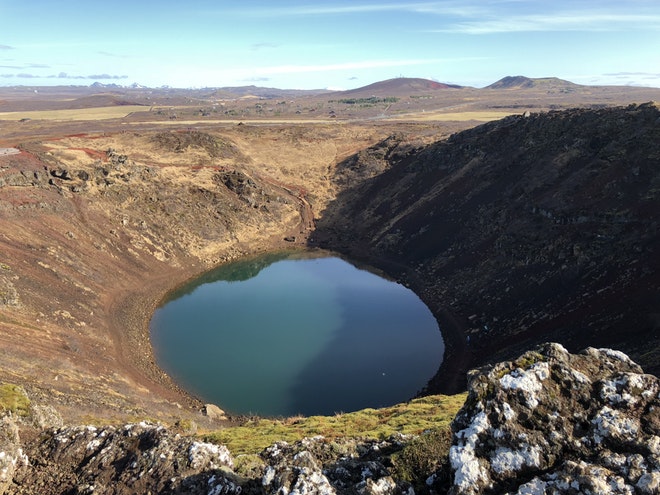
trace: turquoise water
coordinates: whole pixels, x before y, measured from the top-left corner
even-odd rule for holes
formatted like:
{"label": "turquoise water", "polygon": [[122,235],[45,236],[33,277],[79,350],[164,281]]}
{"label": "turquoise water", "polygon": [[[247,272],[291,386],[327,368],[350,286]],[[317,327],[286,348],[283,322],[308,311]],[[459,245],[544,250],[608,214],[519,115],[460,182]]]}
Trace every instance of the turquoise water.
{"label": "turquoise water", "polygon": [[280,254],[223,266],[174,293],[154,314],[151,324],[151,336],[158,364],[189,392],[234,414],[255,414],[270,416],[329,414],[390,405],[409,399],[422,389],[437,370],[442,360],[444,346],[437,323],[428,309],[414,293],[403,286],[356,267],[336,257],[315,257]]}

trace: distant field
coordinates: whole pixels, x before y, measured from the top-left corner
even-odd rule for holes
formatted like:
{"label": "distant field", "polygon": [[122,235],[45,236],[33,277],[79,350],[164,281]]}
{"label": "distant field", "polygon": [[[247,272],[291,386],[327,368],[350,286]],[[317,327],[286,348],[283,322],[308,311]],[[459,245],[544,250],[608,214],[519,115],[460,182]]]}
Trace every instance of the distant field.
{"label": "distant field", "polygon": [[148,107],[137,105],[129,105],[127,106],[116,106],[92,108],[63,110],[26,111],[16,112],[8,112],[0,113],[0,120],[17,121],[24,119],[39,120],[64,121],[75,121],[100,120],[122,118],[133,112],[143,112],[148,110]]}
{"label": "distant field", "polygon": [[193,120],[166,120],[142,121],[130,122],[130,124],[141,125],[147,124],[151,125],[178,126],[208,125],[219,124],[228,124],[233,125],[243,123],[249,123],[254,125],[265,124],[263,125],[276,124],[317,124],[346,123],[341,121],[325,119],[304,119],[291,117],[291,118],[272,119],[254,118],[247,117],[244,119],[215,119]]}
{"label": "distant field", "polygon": [[453,112],[429,111],[431,112],[421,112],[413,114],[400,115],[387,118],[387,120],[394,121],[406,121],[410,120],[423,121],[468,121],[472,120],[479,121],[489,121],[498,120],[515,113],[511,111],[475,111]]}

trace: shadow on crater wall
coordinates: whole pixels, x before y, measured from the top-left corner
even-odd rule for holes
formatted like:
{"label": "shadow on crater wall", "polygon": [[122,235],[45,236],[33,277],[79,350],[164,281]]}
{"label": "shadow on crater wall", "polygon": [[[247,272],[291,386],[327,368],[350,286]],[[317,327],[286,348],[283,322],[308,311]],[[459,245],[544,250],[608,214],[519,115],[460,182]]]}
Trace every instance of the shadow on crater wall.
{"label": "shadow on crater wall", "polygon": [[656,252],[659,246],[660,194],[660,111],[652,104],[609,109],[564,111],[510,117],[453,135],[448,139],[417,150],[395,136],[339,164],[335,179],[344,189],[319,218],[309,245],[330,249],[380,268],[411,286],[437,316],[447,347],[444,364],[426,391],[452,393],[465,387],[465,372],[472,367],[513,356],[543,341],[557,341],[574,351],[590,346],[615,348],[627,353],[650,373],[660,371],[660,258]]}

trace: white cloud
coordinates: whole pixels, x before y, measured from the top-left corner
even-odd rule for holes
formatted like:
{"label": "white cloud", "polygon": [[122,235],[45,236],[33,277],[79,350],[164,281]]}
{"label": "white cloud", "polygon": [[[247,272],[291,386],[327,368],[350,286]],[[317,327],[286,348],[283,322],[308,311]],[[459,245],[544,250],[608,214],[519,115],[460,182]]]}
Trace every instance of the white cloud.
{"label": "white cloud", "polygon": [[484,20],[465,21],[451,24],[444,28],[439,29],[434,32],[473,34],[477,35],[486,34],[520,32],[580,31],[614,31],[648,29],[660,29],[660,15],[646,15],[615,13],[565,12],[561,13],[544,15],[539,14],[501,17]]}
{"label": "white cloud", "polygon": [[476,2],[472,5],[468,5],[463,1],[446,1],[440,2],[387,3],[385,2],[348,5],[335,5],[331,4],[319,5],[305,5],[264,9],[238,10],[233,12],[242,15],[254,17],[297,16],[347,15],[364,13],[395,12],[431,13],[441,15],[470,16],[485,12],[480,3]]}

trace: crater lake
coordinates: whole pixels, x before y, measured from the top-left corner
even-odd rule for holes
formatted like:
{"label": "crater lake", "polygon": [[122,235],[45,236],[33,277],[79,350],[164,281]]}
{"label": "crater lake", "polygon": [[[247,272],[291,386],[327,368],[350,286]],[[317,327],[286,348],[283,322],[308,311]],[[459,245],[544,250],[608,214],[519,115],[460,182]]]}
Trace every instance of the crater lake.
{"label": "crater lake", "polygon": [[157,362],[184,389],[205,402],[217,404],[231,415],[277,416],[330,414],[387,406],[410,399],[425,386],[441,364],[444,345],[438,325],[430,311],[412,291],[402,285],[328,254],[295,252],[272,254],[221,266],[173,292],[155,313],[151,321],[151,337]]}

